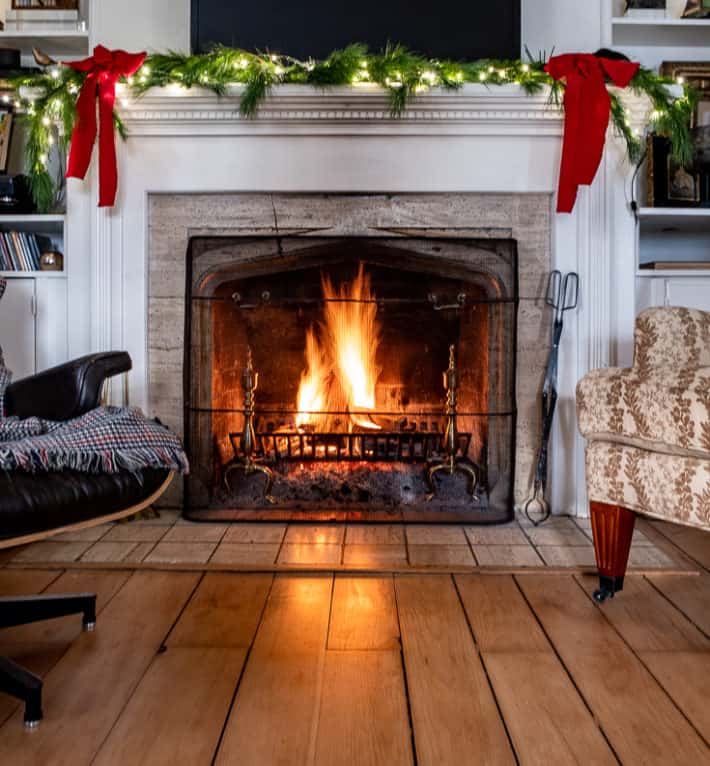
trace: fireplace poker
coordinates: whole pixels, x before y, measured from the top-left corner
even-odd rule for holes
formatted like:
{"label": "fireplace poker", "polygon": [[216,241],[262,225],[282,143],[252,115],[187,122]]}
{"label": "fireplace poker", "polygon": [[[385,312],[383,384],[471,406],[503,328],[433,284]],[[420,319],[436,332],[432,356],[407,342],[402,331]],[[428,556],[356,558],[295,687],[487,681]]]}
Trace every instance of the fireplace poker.
{"label": "fireplace poker", "polygon": [[546,498],[548,447],[558,395],[557,390],[559,346],[563,330],[564,314],[577,307],[579,290],[579,275],[575,272],[569,272],[563,276],[559,270],[554,270],[549,274],[545,303],[553,309],[552,341],[542,393],[542,433],[535,474],[532,494],[523,507],[527,518],[536,526],[547,520],[551,513],[550,503]]}

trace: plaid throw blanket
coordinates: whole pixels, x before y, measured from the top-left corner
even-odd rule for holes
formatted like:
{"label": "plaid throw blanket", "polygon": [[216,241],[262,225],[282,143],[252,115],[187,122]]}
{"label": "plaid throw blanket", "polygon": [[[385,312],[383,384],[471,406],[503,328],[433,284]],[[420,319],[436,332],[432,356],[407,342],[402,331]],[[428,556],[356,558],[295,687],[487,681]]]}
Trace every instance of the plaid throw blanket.
{"label": "plaid throw blanket", "polygon": [[180,440],[159,422],[146,419],[139,410],[133,408],[101,407],[72,420],[58,423],[32,418],[20,421],[16,418],[0,419],[0,470],[18,470],[30,472],[72,470],[94,473],[113,473],[123,470],[136,471],[147,468],[162,468],[188,473],[189,465]]}
{"label": "plaid throw blanket", "polygon": [[[132,408],[108,407],[98,408],[68,422],[54,422],[33,418],[23,420],[4,416],[4,393],[12,378],[11,372],[5,367],[0,347],[0,470],[35,472],[70,470],[95,473],[114,473],[122,470],[137,471],[148,468],[169,469],[184,473],[188,472],[189,464],[180,440],[159,422],[147,419],[139,410]],[[4,280],[0,280],[0,299],[5,288]]]}

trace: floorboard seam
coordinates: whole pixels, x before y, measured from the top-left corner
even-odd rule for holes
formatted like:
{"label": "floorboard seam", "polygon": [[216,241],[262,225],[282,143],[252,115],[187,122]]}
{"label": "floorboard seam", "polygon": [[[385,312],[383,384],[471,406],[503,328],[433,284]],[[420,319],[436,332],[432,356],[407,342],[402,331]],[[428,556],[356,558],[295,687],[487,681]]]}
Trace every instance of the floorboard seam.
{"label": "floorboard seam", "polygon": [[[394,594],[395,613],[397,618],[398,638],[400,649],[400,660],[403,677],[406,704],[408,721],[410,729],[410,737],[412,752],[413,766],[418,766],[419,762],[417,751],[413,717],[407,673],[403,642],[402,639],[402,630],[400,618],[399,602],[396,585],[396,579],[395,574],[391,575]],[[406,544],[406,534],[405,532],[405,546]]]}
{"label": "floorboard seam", "polygon": [[475,631],[471,622],[460,592],[457,583],[456,576],[452,575],[450,577],[461,609],[463,613],[475,650],[480,662],[499,715],[501,721],[504,728],[513,757],[517,765],[520,766],[520,759],[498,699],[493,683],[490,677],[488,669],[476,638]]}
{"label": "floorboard seam", "polygon": [[558,650],[555,644],[521,586],[516,576],[512,576],[515,584],[546,639],[573,687],[576,691],[590,715],[593,721],[617,762],[621,766],[623,763],[613,744],[607,735],[599,719],[586,697],[577,683],[571,671],[568,667]]}
{"label": "floorboard seam", "polygon": [[[679,545],[661,529],[652,525],[648,525],[656,532],[662,536],[664,540],[672,546],[675,551],[678,551],[687,558],[694,562],[703,572],[710,573],[710,569],[689,552],[687,551]],[[692,530],[692,527],[688,528]]]}
{"label": "floorboard seam", "polygon": [[[158,650],[151,658],[137,679],[131,690],[111,725],[90,759],[89,764],[93,764],[111,735],[114,729],[126,710],[139,686],[152,666],[155,659],[156,654],[160,653],[166,649],[165,645],[165,641],[192,598],[197,588],[204,578],[203,574],[184,602],[182,606],[178,611],[178,615],[174,621],[163,639],[160,643]],[[119,591],[135,576],[136,572],[131,576],[126,581]]]}
{"label": "floorboard seam", "polygon": [[675,609],[679,612],[704,636],[710,641],[710,635],[689,615],[685,611],[681,606],[677,604],[668,596],[664,593],[662,589],[655,584],[648,576],[644,576],[644,578],[653,589],[662,597]]}
{"label": "floorboard seam", "polygon": [[271,597],[276,576],[272,576],[269,588],[264,600],[257,624],[246,652],[240,673],[237,679],[231,699],[226,712],[225,718],[218,737],[210,764],[214,766],[223,741],[225,732],[235,704],[239,689],[248,665],[254,645],[260,629],[262,625],[266,609]]}

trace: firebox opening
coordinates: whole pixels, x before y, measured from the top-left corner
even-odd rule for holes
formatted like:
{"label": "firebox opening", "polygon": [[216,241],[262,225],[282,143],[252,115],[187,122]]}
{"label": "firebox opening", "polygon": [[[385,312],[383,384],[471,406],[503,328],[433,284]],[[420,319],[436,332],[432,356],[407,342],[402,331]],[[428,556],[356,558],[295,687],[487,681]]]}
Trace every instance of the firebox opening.
{"label": "firebox opening", "polygon": [[[511,240],[359,239],[294,238],[278,241],[268,238],[225,240],[202,238],[191,243],[187,412],[193,472],[186,492],[189,513],[203,511],[223,516],[250,509],[269,513],[351,511],[376,516],[377,512],[464,513],[488,522],[508,517],[512,504],[515,356],[515,325],[517,281],[514,244]],[[433,479],[433,496],[427,480],[427,470],[441,464],[459,469],[452,475],[442,468]],[[273,506],[264,501],[266,473],[273,475]],[[255,388],[245,387],[245,363],[250,354]],[[261,467],[254,474],[243,468],[252,463]],[[456,374],[444,375],[453,363]]]}

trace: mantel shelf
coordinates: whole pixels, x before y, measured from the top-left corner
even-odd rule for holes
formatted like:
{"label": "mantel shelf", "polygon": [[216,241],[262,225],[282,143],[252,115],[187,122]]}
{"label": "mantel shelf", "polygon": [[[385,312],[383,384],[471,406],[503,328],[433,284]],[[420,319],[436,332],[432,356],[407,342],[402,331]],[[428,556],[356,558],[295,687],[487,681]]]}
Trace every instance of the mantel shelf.
{"label": "mantel shelf", "polygon": [[[178,85],[152,89],[139,98],[128,98],[126,92],[119,92],[119,110],[130,135],[282,135],[284,130],[294,135],[469,135],[510,136],[531,135],[562,136],[563,112],[550,99],[550,91],[545,88],[533,95],[527,94],[521,86],[512,83],[490,88],[482,84],[466,84],[454,91],[436,88],[416,96],[400,116],[392,115],[389,92],[375,85],[359,86],[343,86],[321,89],[306,85],[288,84],[274,87],[253,118],[245,118],[239,112],[239,101],[245,87],[238,84],[228,87],[224,97],[200,88],[185,89]],[[640,130],[645,123],[651,108],[648,99],[624,93],[623,98],[633,126]]]}

